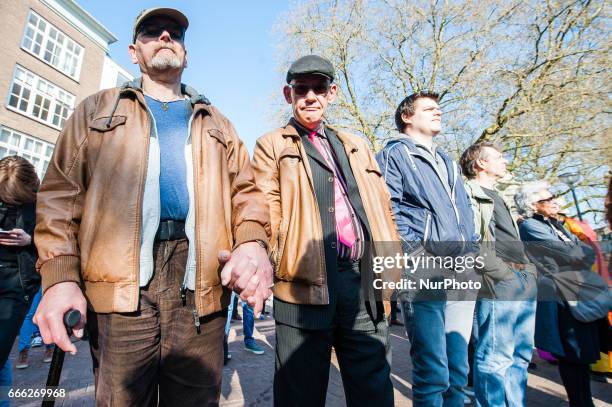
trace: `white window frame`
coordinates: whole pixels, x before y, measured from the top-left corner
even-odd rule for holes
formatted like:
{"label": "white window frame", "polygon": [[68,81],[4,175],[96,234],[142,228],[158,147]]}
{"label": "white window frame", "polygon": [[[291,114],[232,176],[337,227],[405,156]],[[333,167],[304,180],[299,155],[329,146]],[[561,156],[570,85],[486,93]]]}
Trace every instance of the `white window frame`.
{"label": "white window frame", "polygon": [[[74,109],[76,99],[74,95],[60,87],[28,70],[20,65],[16,64],[6,101],[6,108],[56,129],[61,130],[65,122]],[[17,102],[16,106],[10,105],[13,100]]]}
{"label": "white window frame", "polygon": [[33,164],[40,179],[44,176],[52,156],[54,145],[48,142],[44,141],[32,136],[5,126],[0,125],[0,159],[12,155],[17,155],[26,158]]}
{"label": "white window frame", "polygon": [[[62,31],[32,10],[30,10],[28,14],[21,42],[21,48],[38,59],[49,65],[71,78],[77,81],[79,80],[85,49]],[[35,24],[30,21],[35,18]],[[74,66],[74,72],[70,69]]]}

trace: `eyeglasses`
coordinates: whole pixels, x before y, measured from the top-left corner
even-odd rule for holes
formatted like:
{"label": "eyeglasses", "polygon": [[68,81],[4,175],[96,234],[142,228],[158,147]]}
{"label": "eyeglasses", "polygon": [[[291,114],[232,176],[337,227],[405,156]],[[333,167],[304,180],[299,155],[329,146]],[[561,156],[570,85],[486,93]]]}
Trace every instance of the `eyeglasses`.
{"label": "eyeglasses", "polygon": [[556,197],[557,196],[553,195],[547,198],[536,201],[536,203],[540,204],[549,203],[553,201]]}
{"label": "eyeglasses", "polygon": [[323,95],[327,94],[330,88],[330,84],[326,81],[327,82],[323,82],[312,84],[306,84],[302,83],[290,84],[289,85],[295,92],[296,96],[306,96],[311,89],[316,95]]}
{"label": "eyeglasses", "polygon": [[184,28],[178,25],[174,24],[143,24],[138,30],[138,35],[142,35],[148,37],[157,37],[161,36],[164,31],[167,31],[171,38],[177,41],[184,41],[185,32]]}

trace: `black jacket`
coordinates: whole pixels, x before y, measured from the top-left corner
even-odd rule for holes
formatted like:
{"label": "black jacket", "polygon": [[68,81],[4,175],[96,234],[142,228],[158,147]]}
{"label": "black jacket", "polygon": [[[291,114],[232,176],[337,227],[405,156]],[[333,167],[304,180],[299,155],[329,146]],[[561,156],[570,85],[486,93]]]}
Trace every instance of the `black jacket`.
{"label": "black jacket", "polygon": [[[561,300],[553,301],[547,301],[538,301],[536,313],[535,344],[537,348],[548,351],[561,358],[576,363],[593,363],[599,359],[600,345],[606,345],[600,336],[605,334],[605,330],[599,330],[600,320],[587,323],[580,322],[573,317],[566,302]],[[536,214],[521,223],[519,227],[521,238],[525,243],[529,257],[536,265],[540,274],[538,289],[540,293],[547,292],[554,292],[554,285],[546,275],[544,268],[553,273],[571,270],[589,269],[594,260],[593,250],[588,246],[579,242],[577,238],[560,227],[553,221],[545,219],[540,214]],[[568,239],[561,239],[560,233],[564,235]]]}
{"label": "black jacket", "polygon": [[[0,259],[0,294],[4,297],[13,297],[29,301],[32,296],[37,292],[40,286],[40,275],[35,271],[36,255],[36,251],[33,241],[30,245],[23,247],[11,247],[3,252],[16,255],[18,268],[11,267],[11,263]],[[17,208],[16,212],[11,211],[9,206],[0,201],[0,228],[6,230],[14,227],[22,229],[31,236],[34,236],[35,218],[35,203],[31,203],[25,204]]]}

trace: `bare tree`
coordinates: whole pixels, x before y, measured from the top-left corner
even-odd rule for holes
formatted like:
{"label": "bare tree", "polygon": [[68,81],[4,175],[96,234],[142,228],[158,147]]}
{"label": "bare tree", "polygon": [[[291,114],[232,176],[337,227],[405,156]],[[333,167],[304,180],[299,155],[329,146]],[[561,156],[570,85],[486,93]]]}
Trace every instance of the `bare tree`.
{"label": "bare tree", "polygon": [[[605,178],[612,160],[610,141],[610,23],[609,8],[605,1],[475,0],[456,1],[408,0],[314,0],[294,4],[277,26],[282,68],[299,55],[316,53],[329,58],[336,68],[340,91],[338,101],[328,115],[332,122],[367,138],[376,151],[387,138],[395,136],[393,112],[403,97],[420,89],[438,91],[444,114],[443,144],[456,155],[474,141],[491,140],[500,143],[511,160],[510,168],[517,180],[545,179],[557,184],[557,176],[565,172],[578,172],[583,176],[578,190],[584,208],[597,214],[602,213]],[[560,193],[567,193],[567,188],[560,186]]]}

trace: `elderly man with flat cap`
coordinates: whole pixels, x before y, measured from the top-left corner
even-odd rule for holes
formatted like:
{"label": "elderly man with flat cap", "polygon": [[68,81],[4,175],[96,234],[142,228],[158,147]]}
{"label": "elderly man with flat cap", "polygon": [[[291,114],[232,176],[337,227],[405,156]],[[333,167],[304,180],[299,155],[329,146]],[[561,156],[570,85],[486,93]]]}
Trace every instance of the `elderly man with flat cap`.
{"label": "elderly man with flat cap", "polygon": [[271,213],[272,236],[270,242],[271,256],[275,265],[274,312],[276,323],[276,368],[274,382],[274,402],[276,406],[325,406],[332,346],[338,358],[348,406],[393,406],[393,388],[390,379],[390,353],[387,322],[380,297],[371,290],[374,277],[370,260],[372,251],[379,255],[385,245],[399,240],[389,204],[389,196],[379,168],[367,142],[359,137],[335,129],[323,120],[326,109],[336,96],[338,89],[334,81],[334,68],[328,60],[315,55],[308,55],[297,60],[289,67],[283,92],[286,102],[292,106],[293,116],[286,125],[262,136],[257,142],[254,153],[253,165],[258,185],[267,197]]}
{"label": "elderly man with flat cap", "polygon": [[272,267],[268,259],[269,211],[265,197],[257,187],[247,151],[227,118],[192,88],[181,83],[182,72],[186,66],[185,33],[189,21],[180,11],[168,8],[144,10],[136,19],[129,53],[133,62],[139,65],[142,77],[121,87],[101,91],[80,102],[61,133],[39,194],[35,235],[44,294],[35,318],[45,342],[54,342],[65,351],[76,352],[62,324],[62,315],[71,308],[81,311],[83,317],[75,333],[81,337],[85,320],[89,332],[96,387],[97,406],[218,406],[223,365],[224,322],[232,288],[259,313],[272,285]]}

